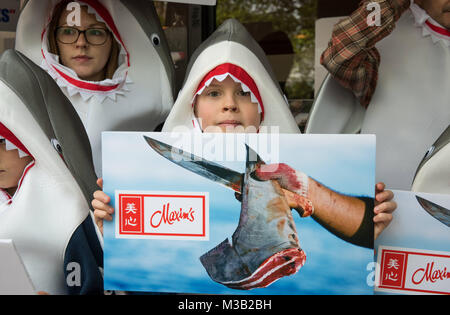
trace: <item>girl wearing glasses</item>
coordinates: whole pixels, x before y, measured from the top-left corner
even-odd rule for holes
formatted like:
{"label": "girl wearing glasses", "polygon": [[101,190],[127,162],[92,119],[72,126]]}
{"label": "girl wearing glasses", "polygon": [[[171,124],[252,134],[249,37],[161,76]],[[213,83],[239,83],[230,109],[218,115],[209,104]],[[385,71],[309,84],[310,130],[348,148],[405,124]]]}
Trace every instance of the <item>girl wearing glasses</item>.
{"label": "girl wearing glasses", "polygon": [[152,131],[164,121],[173,104],[173,90],[174,70],[168,47],[157,15],[152,3],[147,1],[85,0],[80,1],[58,0],[30,0],[21,13],[18,24],[16,40],[16,48],[47,71],[52,76],[64,93],[70,100],[80,117],[90,138],[97,175],[101,176],[101,131]]}
{"label": "girl wearing glasses", "polygon": [[[81,7],[81,26],[68,26],[67,19],[70,11],[65,10],[64,6],[60,5],[55,15],[49,27],[49,52],[60,56],[61,63],[75,71],[79,78],[83,80],[97,82],[112,78],[118,67],[119,52],[120,46],[111,34],[105,23],[97,21],[96,16],[88,13],[87,7]],[[59,15],[59,19],[55,18]]]}

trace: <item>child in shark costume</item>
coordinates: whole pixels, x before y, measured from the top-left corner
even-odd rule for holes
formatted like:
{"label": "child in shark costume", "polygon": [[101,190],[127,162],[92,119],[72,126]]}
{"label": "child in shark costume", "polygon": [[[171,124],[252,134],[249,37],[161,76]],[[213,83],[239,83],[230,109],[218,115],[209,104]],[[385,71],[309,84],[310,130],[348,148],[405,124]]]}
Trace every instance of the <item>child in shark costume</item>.
{"label": "child in shark costume", "polygon": [[[284,276],[296,273],[306,261],[306,254],[301,248],[290,208],[296,208],[302,217],[306,217],[314,213],[314,205],[308,198],[308,176],[281,163],[274,174],[265,174],[258,163],[254,165],[247,165],[248,170],[244,179],[241,214],[238,227],[232,237],[232,242],[226,240],[202,256],[200,260],[212,279],[231,288],[246,290],[267,286]],[[250,94],[252,103],[257,104],[260,120],[253,132],[271,132],[271,126],[281,133],[301,133],[291,113],[263,51],[243,26],[238,21],[230,19],[224,22],[196,51],[190,61],[183,87],[163,127],[163,131],[207,132],[209,128],[224,125],[219,118],[218,125],[207,125],[204,118],[199,119],[196,114],[199,110],[202,95],[216,82],[222,82],[224,87],[230,79],[240,84],[243,92]],[[373,225],[371,211],[367,211],[359,235],[373,236]],[[295,192],[296,206],[292,206],[286,195],[282,192],[282,188]],[[367,210],[373,207],[373,201],[365,200]],[[370,247],[373,240],[370,236],[365,246]],[[241,127],[241,122],[234,122]]]}
{"label": "child in shark costume", "polygon": [[[247,174],[243,188],[245,192],[242,198],[243,209],[238,230],[233,235],[233,246],[226,240],[200,258],[203,265],[212,279],[231,288],[248,290],[259,287],[265,287],[283,276],[296,273],[305,263],[306,256],[300,246],[291,212],[282,194],[272,181],[258,181]],[[196,100],[214,80],[222,82],[229,77],[235,82],[241,84],[243,92],[250,93],[251,101],[257,104],[261,120],[257,132],[264,130],[270,131],[270,127],[277,126],[282,133],[300,133],[286,101],[263,51],[240,23],[235,20],[227,20],[194,53],[189,64],[185,81],[172,110],[163,127],[163,131],[180,131],[203,132],[206,126],[194,113]],[[260,225],[270,214],[259,209],[265,209],[268,202],[278,200],[278,209],[283,215],[267,224]],[[266,233],[273,227],[280,227],[281,221],[286,222],[278,233]],[[263,194],[266,198],[255,204],[254,194],[259,195]],[[253,231],[253,239],[249,240],[247,236],[248,229]],[[306,200],[308,209],[312,212],[312,204]],[[248,221],[249,215],[260,219]],[[254,250],[247,255],[245,254],[250,246]]]}
{"label": "child in shark costume", "polygon": [[[46,70],[54,79],[64,93],[70,100],[80,117],[87,131],[92,147],[95,168],[98,175],[101,175],[101,131],[124,131],[153,130],[164,121],[173,104],[173,94],[174,70],[169,51],[158,17],[151,1],[85,0],[76,2],[83,7],[87,6],[88,13],[95,14],[97,21],[104,22],[119,47],[118,65],[111,77],[99,82],[88,81],[80,79],[74,70],[60,63],[61,56],[51,52],[49,44],[54,31],[51,27],[54,11],[62,0],[29,0],[21,13],[17,28],[16,49]],[[63,5],[71,3],[71,1],[64,1]]]}
{"label": "child in shark costume", "polygon": [[36,290],[54,294],[98,294],[103,292],[102,274],[99,268],[102,264],[102,251],[98,230],[94,225],[87,201],[95,189],[96,176],[93,167],[89,142],[83,126],[71,104],[48,74],[20,53],[11,50],[5,52],[0,60],[0,139],[7,152],[17,151],[21,160],[28,162],[19,181],[11,187],[17,190],[11,195],[7,193],[7,186],[0,190],[0,239],[13,239]]}

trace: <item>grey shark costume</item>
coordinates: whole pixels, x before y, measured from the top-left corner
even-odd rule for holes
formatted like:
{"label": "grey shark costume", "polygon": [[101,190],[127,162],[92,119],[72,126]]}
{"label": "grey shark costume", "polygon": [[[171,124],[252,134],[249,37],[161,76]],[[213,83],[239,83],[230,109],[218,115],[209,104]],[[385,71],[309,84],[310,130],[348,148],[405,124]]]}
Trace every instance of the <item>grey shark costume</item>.
{"label": "grey shark costume", "polygon": [[[193,113],[193,98],[198,94],[215,79],[222,81],[228,76],[232,77],[234,81],[241,83],[244,91],[251,92],[252,100],[259,105],[259,110],[263,118],[260,128],[277,126],[280,133],[301,133],[289,109],[286,98],[281,90],[267,58],[263,50],[243,26],[237,20],[229,19],[222,24],[215,32],[196,49],[189,62],[184,83],[175,103],[163,127],[163,131],[174,131],[178,126],[201,132],[200,126]],[[245,73],[242,77],[242,68]]]}
{"label": "grey shark costume", "polygon": [[95,168],[98,175],[101,175],[101,131],[146,131],[153,130],[159,125],[163,123],[173,104],[174,86],[174,68],[167,43],[152,1],[85,0],[76,2],[88,7],[88,12],[96,15],[97,20],[105,23],[120,46],[119,65],[112,78],[99,82],[92,82],[80,80],[73,70],[59,63],[59,56],[50,53],[48,47],[48,25],[55,7],[62,0],[29,0],[21,13],[17,28],[16,49],[41,66],[53,77],[64,93],[70,100],[80,117],[87,131],[92,147]]}
{"label": "grey shark costume", "polygon": [[[35,160],[27,166],[20,180],[16,193],[4,202],[0,202],[0,239],[12,239],[22,259],[36,290],[56,294],[98,294],[103,292],[103,281],[100,269],[103,263],[101,239],[94,223],[89,206],[90,197],[96,189],[96,180],[88,138],[76,112],[69,101],[48,74],[20,53],[11,50],[5,52],[0,59],[0,135],[6,142],[6,149],[21,148],[19,155],[27,154]],[[66,283],[66,277],[72,280]]]}

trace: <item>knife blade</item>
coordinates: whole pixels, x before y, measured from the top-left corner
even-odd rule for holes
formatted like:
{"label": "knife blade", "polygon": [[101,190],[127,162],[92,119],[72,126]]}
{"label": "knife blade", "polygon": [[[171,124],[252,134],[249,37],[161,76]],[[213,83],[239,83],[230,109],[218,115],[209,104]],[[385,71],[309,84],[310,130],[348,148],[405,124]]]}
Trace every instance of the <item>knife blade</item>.
{"label": "knife blade", "polygon": [[218,183],[236,192],[241,193],[241,187],[244,174],[235,171],[213,162],[201,158],[195,155],[148,137],[144,135],[144,138],[149,145],[159,154],[170,161],[194,173]]}
{"label": "knife blade", "polygon": [[416,196],[416,198],[424,210],[436,219],[449,227],[450,227],[450,210],[436,204],[430,201],[418,196]]}
{"label": "knife blade", "polygon": [[[196,174],[220,184],[240,194],[241,194],[243,180],[245,174],[237,172],[233,170],[213,162],[201,158],[193,154],[146,136],[144,138],[150,147],[160,155],[177,165]],[[254,167],[258,164],[265,164],[258,154],[252,150],[247,145],[247,163],[247,167]],[[298,195],[294,192],[281,188],[288,204],[292,208],[298,208]]]}

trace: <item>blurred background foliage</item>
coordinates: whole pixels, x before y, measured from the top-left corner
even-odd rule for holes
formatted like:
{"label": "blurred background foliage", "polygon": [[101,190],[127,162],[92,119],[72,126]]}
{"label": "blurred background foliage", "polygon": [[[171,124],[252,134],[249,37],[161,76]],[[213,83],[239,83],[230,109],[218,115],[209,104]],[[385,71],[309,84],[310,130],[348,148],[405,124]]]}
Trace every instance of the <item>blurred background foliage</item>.
{"label": "blurred background foliage", "polygon": [[242,23],[271,22],[273,27],[277,31],[282,31],[287,34],[291,42],[295,54],[294,63],[287,81],[286,82],[285,91],[289,99],[314,99],[314,54],[315,26],[317,7],[317,0],[217,0],[216,22],[218,27],[224,21],[229,18],[234,18],[238,20]]}

